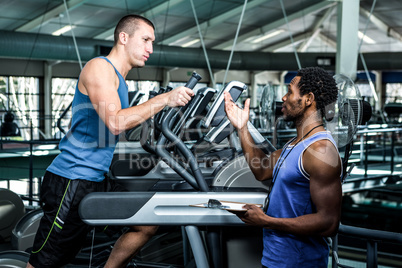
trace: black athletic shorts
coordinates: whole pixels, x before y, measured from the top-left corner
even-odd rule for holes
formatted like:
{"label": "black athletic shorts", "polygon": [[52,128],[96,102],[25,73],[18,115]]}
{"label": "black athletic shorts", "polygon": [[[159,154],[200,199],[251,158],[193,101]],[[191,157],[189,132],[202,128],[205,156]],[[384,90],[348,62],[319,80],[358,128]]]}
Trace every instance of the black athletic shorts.
{"label": "black athletic shorts", "polygon": [[36,234],[32,251],[29,262],[36,268],[47,267],[52,268],[64,266],[73,260],[84,244],[87,234],[93,227],[87,225],[80,219],[78,211],[79,204],[86,195],[92,192],[118,192],[127,191],[125,188],[106,177],[102,182],[95,182],[83,180],[70,180],[47,171],[45,175],[42,183],[40,196],[43,207],[44,215],[40,222],[40,225]]}

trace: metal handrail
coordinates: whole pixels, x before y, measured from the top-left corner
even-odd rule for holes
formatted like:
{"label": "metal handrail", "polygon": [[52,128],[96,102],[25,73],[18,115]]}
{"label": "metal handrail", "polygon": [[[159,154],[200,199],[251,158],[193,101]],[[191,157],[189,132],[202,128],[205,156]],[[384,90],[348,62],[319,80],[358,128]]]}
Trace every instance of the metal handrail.
{"label": "metal handrail", "polygon": [[[48,140],[33,140],[31,136],[31,140],[4,140],[0,139],[0,149],[4,143],[14,143],[25,144],[29,144],[29,166],[28,187],[29,191],[28,196],[28,204],[32,206],[34,200],[33,195],[33,185],[34,181],[33,174],[33,169],[34,145],[55,145],[57,144],[61,141],[56,139]],[[1,154],[1,149],[0,152]]]}
{"label": "metal handrail", "polygon": [[400,233],[391,232],[364,228],[340,224],[339,228],[338,233],[332,240],[332,267],[334,268],[341,267],[346,268],[350,267],[339,263],[338,250],[338,236],[339,234],[360,239],[367,241],[367,253],[366,260],[367,268],[378,268],[378,259],[377,242],[387,242],[391,243],[402,244],[402,234]]}

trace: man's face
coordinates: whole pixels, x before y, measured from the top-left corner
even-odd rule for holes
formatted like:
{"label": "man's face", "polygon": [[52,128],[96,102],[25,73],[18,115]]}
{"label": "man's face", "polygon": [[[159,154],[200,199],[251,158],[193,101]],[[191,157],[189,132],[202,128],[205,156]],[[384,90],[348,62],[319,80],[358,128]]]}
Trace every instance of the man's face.
{"label": "man's face", "polygon": [[300,78],[301,77],[297,76],[292,79],[292,80],[288,86],[288,90],[286,94],[283,96],[282,101],[283,101],[282,108],[283,117],[285,121],[295,121],[303,116],[304,110],[303,99],[301,95],[300,94],[300,90],[298,86],[299,80],[300,82]]}
{"label": "man's face", "polygon": [[137,28],[132,36],[129,36],[126,44],[126,48],[130,62],[133,67],[141,67],[145,66],[145,63],[153,52],[153,43],[155,39],[154,30],[151,26],[142,21],[140,21]]}

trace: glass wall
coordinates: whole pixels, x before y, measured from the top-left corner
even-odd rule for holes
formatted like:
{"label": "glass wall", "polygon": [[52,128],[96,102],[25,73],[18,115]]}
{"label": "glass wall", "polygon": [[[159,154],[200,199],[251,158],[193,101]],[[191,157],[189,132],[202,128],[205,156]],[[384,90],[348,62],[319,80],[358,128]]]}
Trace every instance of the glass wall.
{"label": "glass wall", "polygon": [[154,91],[158,92],[160,87],[160,83],[156,81],[141,81],[127,80],[128,88],[129,88],[129,92],[139,91],[142,95],[143,94],[141,98],[138,103],[142,103],[148,100],[149,98],[149,93],[150,91]]}
{"label": "glass wall", "polygon": [[385,100],[384,111],[386,114],[388,123],[399,124],[402,122],[402,83],[387,83],[386,86],[386,96]]}
{"label": "glass wall", "polygon": [[398,103],[402,103],[402,83],[387,83],[386,86],[386,96],[385,103],[391,103],[389,102]]}
{"label": "glass wall", "polygon": [[[21,139],[28,140],[33,139],[37,139],[43,134],[39,128],[40,117],[39,108],[39,101],[40,97],[39,90],[39,79],[34,77],[26,77],[0,76],[0,111],[2,122],[3,124],[5,115],[7,112],[11,112],[14,116],[14,120],[13,122],[17,124],[20,130],[21,135]],[[33,129],[31,134],[31,128]]]}
{"label": "glass wall", "polygon": [[[77,79],[61,78],[52,78],[52,96],[51,94],[52,101],[52,116],[51,114],[52,122],[52,136],[55,138],[60,138],[64,135],[57,126],[57,122],[63,113],[66,112],[62,119],[60,121],[60,127],[66,132],[68,128],[68,125],[71,119],[71,110],[69,107],[72,101],[74,96]],[[68,107],[69,109],[66,111]]]}

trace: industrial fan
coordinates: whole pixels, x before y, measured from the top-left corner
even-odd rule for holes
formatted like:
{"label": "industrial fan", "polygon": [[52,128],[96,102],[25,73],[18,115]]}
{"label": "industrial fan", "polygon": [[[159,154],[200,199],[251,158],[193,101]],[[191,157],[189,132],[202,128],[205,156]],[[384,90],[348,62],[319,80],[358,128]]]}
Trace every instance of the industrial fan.
{"label": "industrial fan", "polygon": [[344,149],[343,164],[343,173],[342,180],[343,182],[350,171],[346,172],[349,158],[353,145],[354,136],[357,132],[359,125],[364,125],[371,117],[372,112],[370,104],[362,99],[359,89],[358,89],[350,78],[342,74],[338,74],[334,76],[338,89],[338,98],[336,102],[328,106],[325,111],[326,129],[331,132],[332,135],[337,144],[338,149]]}
{"label": "industrial fan", "polygon": [[358,89],[350,78],[342,74],[338,74],[334,76],[338,89],[338,98],[336,102],[326,108],[326,127],[331,133],[337,144],[338,148],[342,148],[351,143],[358,129],[358,125],[363,125],[371,118],[371,108],[370,104],[363,100]]}
{"label": "industrial fan", "polygon": [[260,117],[259,118],[260,123],[260,127],[265,130],[272,130],[273,123],[274,117],[272,116],[274,112],[275,108],[275,93],[271,88],[269,84],[267,84],[263,89],[260,102],[259,113]]}
{"label": "industrial fan", "polygon": [[273,131],[276,125],[276,120],[281,114],[282,102],[276,100],[276,95],[275,91],[268,83],[263,89],[261,97],[260,105],[259,110],[259,121],[261,129],[269,131]]}

